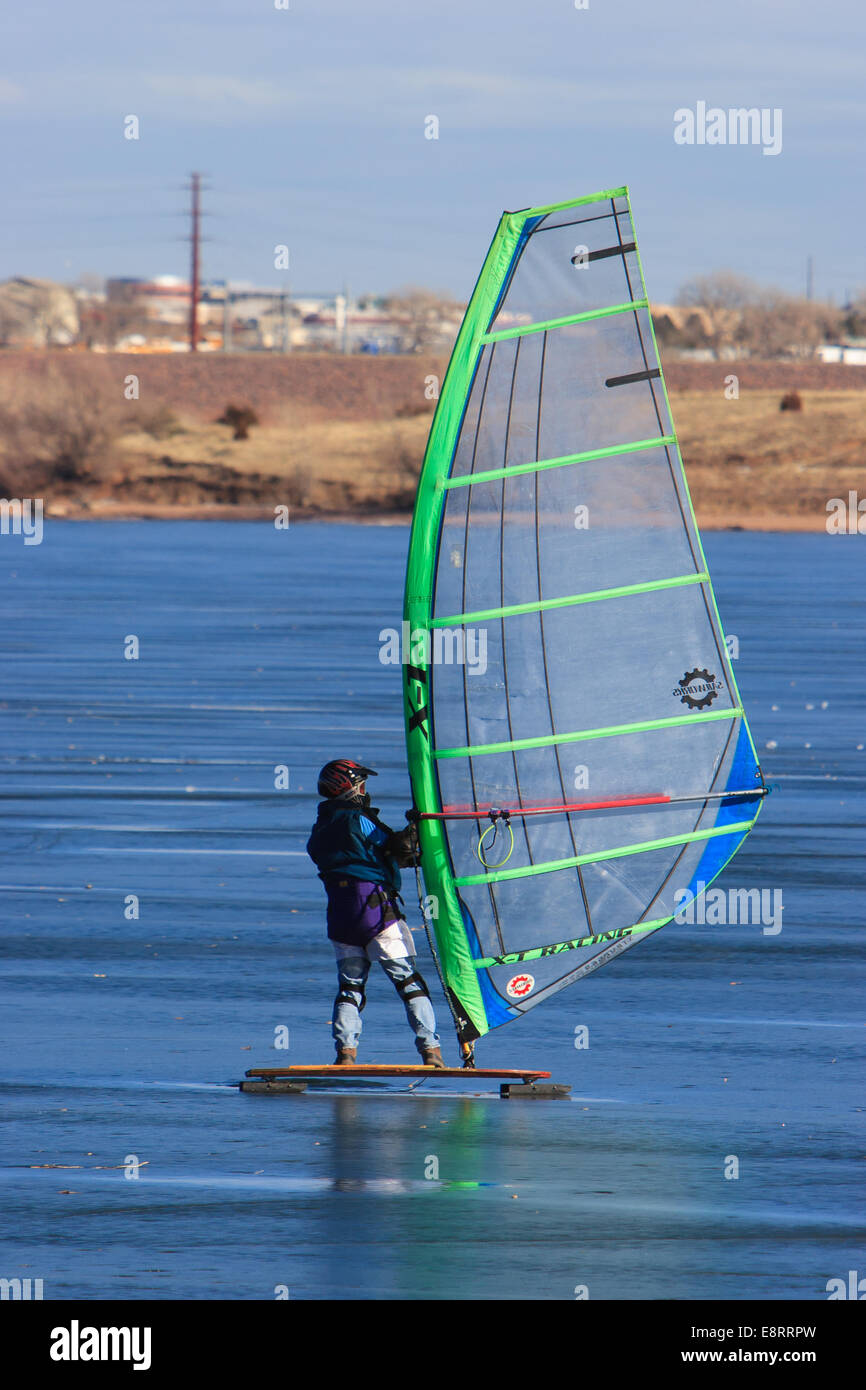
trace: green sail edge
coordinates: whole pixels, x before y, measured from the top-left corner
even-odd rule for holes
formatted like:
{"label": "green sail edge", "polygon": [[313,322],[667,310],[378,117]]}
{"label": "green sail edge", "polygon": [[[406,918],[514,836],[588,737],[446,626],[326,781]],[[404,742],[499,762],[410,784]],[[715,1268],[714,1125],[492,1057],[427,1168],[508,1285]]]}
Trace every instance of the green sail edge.
{"label": "green sail edge", "polygon": [[[450,468],[467,399],[482,348],[482,341],[529,213],[504,213],[491,243],[454,346],[431,427],[419,481],[410,537],[403,616],[410,632],[429,631],[438,537],[445,494],[442,484]],[[449,851],[441,821],[421,821],[418,826],[423,876],[428,896],[436,900],[436,909],[431,914],[443,978],[479,1037],[490,1030],[454,881]],[[428,670],[423,650],[403,665],[407,756],[415,806],[422,811],[442,810],[437,776],[430,745]]]}

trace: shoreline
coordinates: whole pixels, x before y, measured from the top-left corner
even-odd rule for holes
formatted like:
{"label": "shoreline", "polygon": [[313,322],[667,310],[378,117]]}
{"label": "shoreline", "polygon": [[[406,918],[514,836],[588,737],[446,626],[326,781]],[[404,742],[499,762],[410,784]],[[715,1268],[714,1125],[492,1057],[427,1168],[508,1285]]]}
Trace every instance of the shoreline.
{"label": "shoreline", "polygon": [[[209,505],[171,506],[157,504],[77,506],[61,504],[45,506],[45,520],[92,521],[257,521],[274,523],[274,507],[213,504]],[[699,531],[750,531],[766,533],[826,533],[826,515],[796,513],[784,515],[761,511],[720,515],[711,513],[697,516]],[[324,511],[291,507],[288,525],[316,523],[366,525],[373,526],[409,526],[413,517],[410,511],[364,512]]]}

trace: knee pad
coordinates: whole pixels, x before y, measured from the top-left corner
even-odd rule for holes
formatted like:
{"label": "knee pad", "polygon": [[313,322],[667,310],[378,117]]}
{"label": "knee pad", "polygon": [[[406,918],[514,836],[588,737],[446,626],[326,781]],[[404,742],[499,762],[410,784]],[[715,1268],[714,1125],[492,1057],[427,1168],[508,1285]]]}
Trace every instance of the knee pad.
{"label": "knee pad", "polygon": [[416,972],[402,980],[394,981],[395,987],[403,1002],[407,1003],[416,998],[425,997],[429,998],[429,990],[422,976]]}
{"label": "knee pad", "polygon": [[362,989],[358,989],[351,992],[342,988],[336,997],[334,1005],[334,1010],[342,1003],[347,1003],[353,1005],[358,1008],[359,1014],[365,1008],[366,998],[364,991]]}

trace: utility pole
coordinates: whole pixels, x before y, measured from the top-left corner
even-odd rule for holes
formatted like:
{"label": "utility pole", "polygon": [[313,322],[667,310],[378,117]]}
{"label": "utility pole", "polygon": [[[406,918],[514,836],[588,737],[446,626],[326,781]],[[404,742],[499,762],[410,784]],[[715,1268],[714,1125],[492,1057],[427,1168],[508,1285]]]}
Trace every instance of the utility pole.
{"label": "utility pole", "polygon": [[200,208],[201,174],[194,172],[191,176],[190,188],[191,194],[191,283],[189,317],[189,350],[193,352],[197,351],[199,334],[198,325],[198,310],[200,271]]}
{"label": "utility pole", "polygon": [[813,297],[813,258],[810,253],[807,257],[806,274],[806,296],[807,300],[811,301]]}

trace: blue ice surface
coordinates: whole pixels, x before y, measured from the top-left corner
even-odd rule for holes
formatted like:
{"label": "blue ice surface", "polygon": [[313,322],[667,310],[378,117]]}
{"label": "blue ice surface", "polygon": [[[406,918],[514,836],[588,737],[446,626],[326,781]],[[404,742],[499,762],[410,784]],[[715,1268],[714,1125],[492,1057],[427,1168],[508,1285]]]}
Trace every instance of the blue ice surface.
{"label": "blue ice surface", "polygon": [[[859,538],[721,533],[704,538],[723,621],[740,646],[735,669],[767,780],[775,787],[755,830],[717,885],[782,891],[784,927],[675,925],[478,1045],[481,1065],[542,1067],[574,1088],[569,1102],[503,1103],[490,1083],[432,1082],[411,1094],[402,1083],[295,1097],[241,1096],[236,1086],[246,1067],[329,1060],[334,967],[324,928],[323,893],[303,846],[316,811],[315,772],[331,756],[352,756],[379,769],[375,799],[393,825],[408,805],[399,670],[378,660],[382,628],[400,626],[405,527],[164,522],[83,524],[48,521],[40,547],[2,537],[3,727],[0,856],[2,1069],[1,1276],[43,1278],[46,1299],[271,1299],[282,1285],[293,1299],[571,1299],[580,1285],[595,1299],[825,1299],[827,1281],[863,1267],[864,807],[866,650]],[[364,1019],[363,1060],[416,1060],[397,995],[376,970]],[[447,1056],[456,1055],[417,910],[412,912],[422,971],[433,981]],[[139,660],[123,660],[124,640],[139,638]],[[289,790],[274,790],[277,766],[289,768]],[[288,1029],[288,1050],[274,1047],[278,1028]]]}

